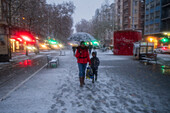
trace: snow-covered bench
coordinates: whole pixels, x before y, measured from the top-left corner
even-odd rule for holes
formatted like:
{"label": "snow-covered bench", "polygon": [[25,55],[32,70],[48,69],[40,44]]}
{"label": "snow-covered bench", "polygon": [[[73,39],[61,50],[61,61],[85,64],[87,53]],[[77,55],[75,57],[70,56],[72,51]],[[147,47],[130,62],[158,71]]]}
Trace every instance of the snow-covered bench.
{"label": "snow-covered bench", "polygon": [[51,68],[54,63],[56,66],[56,68],[59,64],[59,58],[57,57],[53,57],[49,55],[47,57],[47,67],[49,67],[50,66]]}

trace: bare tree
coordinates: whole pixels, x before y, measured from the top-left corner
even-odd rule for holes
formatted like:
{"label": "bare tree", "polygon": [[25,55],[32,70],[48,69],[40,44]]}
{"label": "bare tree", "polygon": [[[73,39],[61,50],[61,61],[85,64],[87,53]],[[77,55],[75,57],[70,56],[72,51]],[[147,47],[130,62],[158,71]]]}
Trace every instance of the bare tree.
{"label": "bare tree", "polygon": [[74,12],[75,7],[73,3],[72,2],[68,2],[56,5],[55,4],[53,5],[46,4],[46,0],[7,0],[9,5],[9,13],[8,20],[9,26],[13,27],[17,26],[19,29],[28,30],[33,33],[40,36],[45,38],[50,35],[54,37],[55,38],[60,38],[61,40],[65,40],[72,32],[72,28],[73,22],[72,15]]}

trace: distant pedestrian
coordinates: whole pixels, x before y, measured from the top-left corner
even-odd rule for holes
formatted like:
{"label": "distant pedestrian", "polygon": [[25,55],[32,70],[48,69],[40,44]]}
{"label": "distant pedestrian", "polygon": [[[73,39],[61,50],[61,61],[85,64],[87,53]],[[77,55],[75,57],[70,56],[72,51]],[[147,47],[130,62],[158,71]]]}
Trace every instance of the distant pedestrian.
{"label": "distant pedestrian", "polygon": [[97,52],[92,52],[91,65],[91,67],[93,71],[93,76],[94,76],[92,81],[94,84],[94,78],[95,76],[95,81],[97,81],[98,71],[98,67],[100,63],[100,61],[98,57],[97,56]]}
{"label": "distant pedestrian", "polygon": [[88,47],[89,51],[89,53],[90,55],[93,47],[91,43],[90,42]]}
{"label": "distant pedestrian", "polygon": [[85,72],[88,61],[90,65],[91,63],[89,55],[88,49],[85,45],[85,42],[83,41],[81,41],[80,46],[77,47],[77,50],[75,56],[77,59],[78,66],[79,70],[79,75],[80,87],[82,87],[85,83],[84,82],[85,76]]}

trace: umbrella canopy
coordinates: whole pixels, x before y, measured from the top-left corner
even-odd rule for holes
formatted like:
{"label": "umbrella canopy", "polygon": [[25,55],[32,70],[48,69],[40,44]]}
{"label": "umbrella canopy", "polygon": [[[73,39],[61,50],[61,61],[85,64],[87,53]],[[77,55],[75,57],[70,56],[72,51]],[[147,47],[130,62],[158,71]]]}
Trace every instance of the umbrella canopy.
{"label": "umbrella canopy", "polygon": [[77,41],[69,41],[68,43],[69,45],[77,47],[79,44],[79,42]]}
{"label": "umbrella canopy", "polygon": [[68,38],[68,40],[79,41],[89,41],[96,40],[94,37],[87,33],[83,32],[79,32],[77,33],[76,33],[72,35]]}

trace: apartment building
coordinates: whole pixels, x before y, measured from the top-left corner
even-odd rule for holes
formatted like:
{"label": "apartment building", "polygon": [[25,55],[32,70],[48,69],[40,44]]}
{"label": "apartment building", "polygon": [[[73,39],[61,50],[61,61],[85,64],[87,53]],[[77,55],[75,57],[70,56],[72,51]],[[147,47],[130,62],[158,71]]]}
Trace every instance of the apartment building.
{"label": "apartment building", "polygon": [[115,0],[115,26],[116,30],[122,30],[123,28],[123,0]]}
{"label": "apartment building", "polygon": [[170,0],[162,0],[162,8],[161,21],[161,31],[165,33],[166,35],[166,32],[169,33],[170,36]]}
{"label": "apartment building", "polygon": [[143,31],[144,27],[144,10],[145,12],[144,8],[145,4],[143,3],[146,1],[142,0],[117,0],[116,3],[117,8],[116,13],[116,22],[118,26],[118,30],[134,29],[141,30]]}
{"label": "apartment building", "polygon": [[147,41],[154,42],[156,46],[170,45],[170,0],[146,0],[145,5],[146,9],[145,7],[145,38]]}
{"label": "apartment building", "polygon": [[155,34],[159,34],[161,30],[160,27],[161,29],[161,14],[162,10],[161,5],[161,0],[146,0],[145,5],[145,30],[144,34],[146,35]]}

